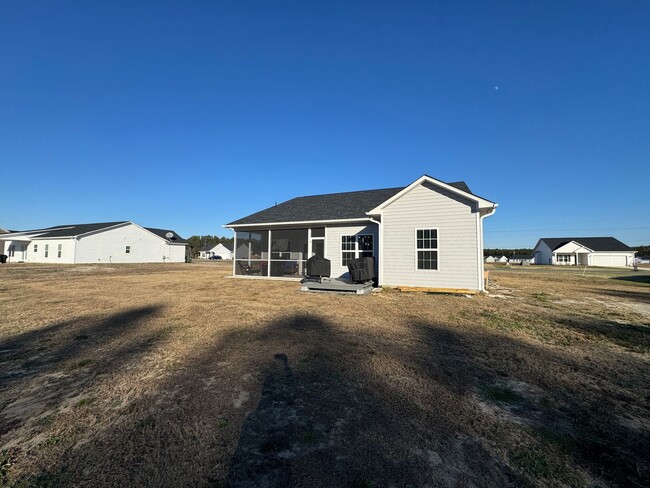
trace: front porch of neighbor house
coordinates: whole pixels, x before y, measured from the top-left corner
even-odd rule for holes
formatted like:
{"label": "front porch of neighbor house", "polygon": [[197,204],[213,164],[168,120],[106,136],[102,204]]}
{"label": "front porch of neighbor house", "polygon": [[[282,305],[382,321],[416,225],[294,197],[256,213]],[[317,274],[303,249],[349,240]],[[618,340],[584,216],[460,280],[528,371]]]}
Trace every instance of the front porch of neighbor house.
{"label": "front porch of neighbor house", "polygon": [[582,266],[591,265],[590,260],[590,255],[593,251],[574,241],[572,241],[554,250],[552,256],[552,264],[561,265],[577,265]]}
{"label": "front porch of neighbor house", "polygon": [[284,226],[261,228],[237,228],[235,232],[233,270],[233,277],[255,277],[299,279],[305,276],[306,262],[313,254],[331,260],[332,277],[346,277],[348,271],[347,265],[350,260],[361,257],[374,256],[377,263],[378,255],[377,250],[378,230],[375,223],[362,223],[347,225],[328,225],[324,223],[314,223],[306,226]]}

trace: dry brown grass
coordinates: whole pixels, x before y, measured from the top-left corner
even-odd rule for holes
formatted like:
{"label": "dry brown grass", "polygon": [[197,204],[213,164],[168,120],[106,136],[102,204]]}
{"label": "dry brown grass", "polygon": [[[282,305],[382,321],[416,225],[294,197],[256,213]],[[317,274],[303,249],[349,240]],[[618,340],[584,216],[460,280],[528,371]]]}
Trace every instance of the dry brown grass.
{"label": "dry brown grass", "polygon": [[640,486],[649,484],[650,435],[648,431],[650,290],[647,272],[622,272],[541,268],[492,269],[492,295],[468,297],[387,292],[365,296],[298,293],[297,283],[228,279],[228,263],[201,263],[185,265],[65,266],[9,265],[0,267],[0,450],[0,481],[9,486],[516,486],[571,485]]}

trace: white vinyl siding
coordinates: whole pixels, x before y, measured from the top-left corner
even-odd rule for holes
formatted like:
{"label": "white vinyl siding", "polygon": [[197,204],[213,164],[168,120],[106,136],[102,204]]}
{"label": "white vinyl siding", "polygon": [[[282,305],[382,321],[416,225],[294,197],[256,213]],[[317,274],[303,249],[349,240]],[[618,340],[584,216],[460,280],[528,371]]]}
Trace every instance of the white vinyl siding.
{"label": "white vinyl siding", "polygon": [[[383,247],[381,268],[384,274],[380,278],[383,284],[389,286],[405,286],[478,290],[483,256],[479,244],[480,223],[475,203],[447,190],[428,184],[421,184],[389,205],[383,210],[382,219]],[[424,272],[417,269],[416,229],[437,229],[438,240],[437,247],[438,270],[434,272]]]}
{"label": "white vinyl siding", "polygon": [[[331,277],[346,277],[348,272],[347,265],[343,265],[342,260],[342,236],[355,236],[355,256],[358,254],[364,256],[372,254],[375,258],[375,265],[377,270],[379,241],[378,240],[378,229],[377,224],[372,223],[365,225],[327,226],[325,233],[325,257],[331,261]],[[359,245],[358,236],[372,236],[372,251],[365,249],[358,250]],[[362,239],[361,247],[368,247],[368,239]]]}
{"label": "white vinyl siding", "polygon": [[[81,263],[146,263],[185,262],[185,246],[169,244],[166,240],[134,224],[128,224],[80,237],[77,242],[76,262]],[[127,245],[130,252],[126,252]]]}

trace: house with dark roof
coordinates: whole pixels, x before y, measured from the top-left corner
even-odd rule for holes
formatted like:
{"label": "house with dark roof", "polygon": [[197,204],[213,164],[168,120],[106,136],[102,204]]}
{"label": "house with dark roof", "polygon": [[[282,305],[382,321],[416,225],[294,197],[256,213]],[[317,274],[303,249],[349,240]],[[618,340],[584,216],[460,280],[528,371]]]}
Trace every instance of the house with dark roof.
{"label": "house with dark roof", "polygon": [[626,267],[633,266],[635,251],[614,237],[563,237],[559,238],[540,238],[534,249],[535,264],[568,265],[614,267]]}
{"label": "house with dark roof", "polygon": [[165,229],[142,227],[130,221],[64,225],[21,231],[15,231],[0,235],[0,241],[4,243],[9,262],[62,263],[74,264],[79,263],[142,263],[165,262],[184,262],[187,242],[173,231]]}
{"label": "house with dark roof", "polygon": [[361,257],[374,256],[379,286],[394,286],[465,291],[480,291],[484,289],[483,268],[483,219],[495,212],[497,204],[472,193],[464,182],[449,183],[424,175],[406,187],[371,190],[298,197],[226,224],[235,233],[233,275],[240,276],[299,278],[304,274],[306,260],[315,254],[330,260],[332,277],[347,278],[349,260]]}
{"label": "house with dark roof", "polygon": [[534,254],[514,254],[508,258],[508,262],[512,265],[512,264],[519,265],[525,265],[534,264]]}
{"label": "house with dark roof", "polygon": [[217,258],[225,260],[230,260],[233,256],[233,246],[228,243],[217,243],[219,244],[205,246],[200,250],[199,254],[199,258],[204,259]]}

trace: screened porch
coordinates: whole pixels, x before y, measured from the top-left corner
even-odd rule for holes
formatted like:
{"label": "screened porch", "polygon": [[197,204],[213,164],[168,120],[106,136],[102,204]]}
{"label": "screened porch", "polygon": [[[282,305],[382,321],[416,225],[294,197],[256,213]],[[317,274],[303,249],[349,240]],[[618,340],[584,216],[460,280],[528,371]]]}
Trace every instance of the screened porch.
{"label": "screened porch", "polygon": [[259,277],[298,278],[303,277],[307,259],[315,254],[324,257],[325,243],[325,230],[323,226],[313,228],[268,229],[258,230],[238,230],[235,234],[235,254],[233,264],[233,276]]}

